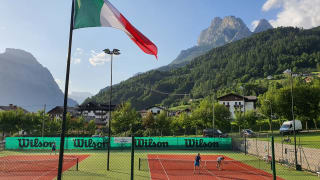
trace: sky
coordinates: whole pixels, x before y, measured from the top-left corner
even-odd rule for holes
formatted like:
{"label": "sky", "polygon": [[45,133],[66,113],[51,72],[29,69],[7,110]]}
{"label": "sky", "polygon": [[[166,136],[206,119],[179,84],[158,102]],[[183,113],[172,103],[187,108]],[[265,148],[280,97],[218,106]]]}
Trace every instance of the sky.
{"label": "sky", "polygon": [[[320,0],[133,0],[109,0],[136,28],[158,46],[158,61],[154,56],[146,54],[137,47],[135,43],[131,41],[125,33],[116,29],[105,27],[77,29],[73,31],[72,58],[69,92],[88,92],[95,94],[101,89],[110,85],[110,56],[105,54],[101,51],[107,48],[111,49],[118,48],[122,55],[114,56],[113,67],[113,84],[119,83],[138,73],[145,72],[168,64],[174,60],[181,51],[196,45],[200,32],[208,27],[214,17],[223,17],[232,15],[241,18],[251,31],[260,19],[267,19],[274,27],[283,26],[293,26],[308,29],[320,25]],[[56,0],[52,1],[36,0],[0,0],[0,53],[4,52],[6,48],[22,49],[33,54],[38,61],[49,70],[60,87],[64,92],[64,87],[67,57],[69,31],[71,10],[71,0]]]}

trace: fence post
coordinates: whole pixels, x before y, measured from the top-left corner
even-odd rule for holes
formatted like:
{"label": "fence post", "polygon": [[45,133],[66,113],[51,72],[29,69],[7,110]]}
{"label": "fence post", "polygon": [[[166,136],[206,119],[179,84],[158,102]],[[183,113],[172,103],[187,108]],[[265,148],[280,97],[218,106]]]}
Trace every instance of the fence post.
{"label": "fence post", "polygon": [[244,147],[245,155],[247,155],[247,146],[246,135],[244,135],[244,143],[245,149]]}
{"label": "fence post", "polygon": [[77,157],[76,162],[76,171],[78,171],[78,170],[79,166],[78,168],[79,164],[79,159]]}
{"label": "fence post", "polygon": [[272,153],[272,166],[273,176],[273,180],[276,180],[276,167],[274,166],[276,166],[275,162],[275,158],[274,145],[274,138],[272,135],[271,139],[271,143]]}
{"label": "fence post", "polygon": [[135,179],[134,178],[134,153],[135,143],[135,139],[133,135],[132,137],[131,152],[131,180]]}

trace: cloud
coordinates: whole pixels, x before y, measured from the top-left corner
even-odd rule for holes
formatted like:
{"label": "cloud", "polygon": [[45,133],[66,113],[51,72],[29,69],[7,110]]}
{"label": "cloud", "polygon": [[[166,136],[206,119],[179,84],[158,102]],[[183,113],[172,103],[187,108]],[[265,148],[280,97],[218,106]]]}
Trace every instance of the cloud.
{"label": "cloud", "polygon": [[84,52],[84,50],[80,48],[76,48],[76,49],[71,58],[71,63],[76,64],[82,63],[81,62],[81,57],[83,56]]}
{"label": "cloud", "polygon": [[306,29],[318,26],[320,25],[320,0],[267,0],[263,6],[262,9],[264,11],[269,11],[273,9],[277,9],[279,8],[281,9],[277,15],[276,19],[270,20],[270,22],[274,27],[285,26],[302,27]]}
{"label": "cloud", "polygon": [[103,52],[101,52],[99,53],[93,50],[91,50],[91,57],[89,59],[90,64],[94,66],[101,65],[102,65],[106,62],[110,61],[110,56],[107,56],[106,58],[106,54]]}
{"label": "cloud", "polygon": [[81,59],[79,58],[72,58],[71,60],[73,64],[79,64],[81,61]]}
{"label": "cloud", "polygon": [[263,5],[262,9],[263,11],[267,11],[271,9],[280,8],[281,8],[282,4],[285,0],[267,0],[267,2]]}
{"label": "cloud", "polygon": [[0,30],[6,30],[6,27],[4,26],[0,26]]}
{"label": "cloud", "polygon": [[258,25],[259,23],[259,20],[254,20],[251,24],[251,28],[253,32]]}
{"label": "cloud", "polygon": [[84,50],[80,48],[76,48],[76,50],[74,54],[76,56],[81,56],[84,52]]}

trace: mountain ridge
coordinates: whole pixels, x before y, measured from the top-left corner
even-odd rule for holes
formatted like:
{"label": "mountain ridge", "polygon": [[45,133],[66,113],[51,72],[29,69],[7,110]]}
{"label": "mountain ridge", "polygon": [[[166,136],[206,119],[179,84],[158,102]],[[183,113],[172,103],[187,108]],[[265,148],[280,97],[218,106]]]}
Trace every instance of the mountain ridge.
{"label": "mountain ridge", "polygon": [[[48,69],[40,64],[32,54],[20,49],[7,48],[4,53],[0,53],[0,85],[1,83],[0,92],[0,104],[3,105],[14,104],[22,107],[29,111],[36,111],[43,108],[41,107],[45,104],[53,106],[56,105],[63,105],[64,94],[54,80],[53,76]],[[77,104],[74,100],[70,99],[68,101],[69,106],[73,106]],[[36,107],[40,106],[41,108]]]}
{"label": "mountain ridge", "polygon": [[[225,93],[234,91],[242,84],[256,82],[254,80],[266,78],[270,75],[282,74],[284,70],[292,68],[295,71],[308,69],[312,72],[320,62],[320,27],[308,30],[304,30],[297,28],[289,27],[283,28],[283,27],[278,28],[255,34],[249,37],[212,49],[205,54],[194,58],[191,62],[182,67],[168,71],[153,70],[129,79],[113,86],[113,95],[112,102],[116,104],[126,101],[130,101],[135,108],[139,110],[149,106],[157,104],[165,106],[177,105],[190,98],[194,99],[206,97],[215,94],[221,95]],[[105,103],[108,101],[107,97],[110,90],[106,89],[105,91],[100,91],[97,95],[93,96],[84,102],[92,101],[101,103]],[[257,95],[265,92],[265,87],[259,84],[251,84],[247,94],[245,95]],[[190,94],[190,97],[179,97],[172,94]],[[170,94],[164,94],[158,92],[165,92]]]}
{"label": "mountain ridge", "polygon": [[[165,71],[171,70],[177,68],[182,67],[187,64],[191,61],[196,57],[204,54],[211,49],[245,38],[249,37],[254,33],[256,29],[252,32],[249,29],[242,20],[243,19],[233,16],[227,16],[223,18],[223,19],[219,17],[215,17],[211,22],[210,26],[206,29],[202,30],[198,38],[197,45],[187,49],[181,51],[178,55],[172,62],[165,66],[158,68],[158,70]],[[260,27],[259,32],[262,32],[268,29],[261,25],[258,25],[259,29]],[[265,19],[259,20],[259,24],[262,22],[266,24]]]}

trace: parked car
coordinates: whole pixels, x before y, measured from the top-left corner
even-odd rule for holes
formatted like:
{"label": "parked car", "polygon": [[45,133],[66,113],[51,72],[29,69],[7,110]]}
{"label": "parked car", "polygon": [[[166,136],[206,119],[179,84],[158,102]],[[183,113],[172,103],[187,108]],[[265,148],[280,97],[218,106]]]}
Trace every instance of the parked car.
{"label": "parked car", "polygon": [[[280,134],[289,134],[293,133],[294,130],[293,121],[285,121],[280,128]],[[302,130],[302,125],[300,120],[295,120],[295,131],[298,132]]]}
{"label": "parked car", "polygon": [[203,132],[203,137],[228,137],[228,134],[222,132],[218,129],[204,129]]}
{"label": "parked car", "polygon": [[242,138],[243,137],[256,137],[256,134],[250,129],[243,129],[240,134]]}

